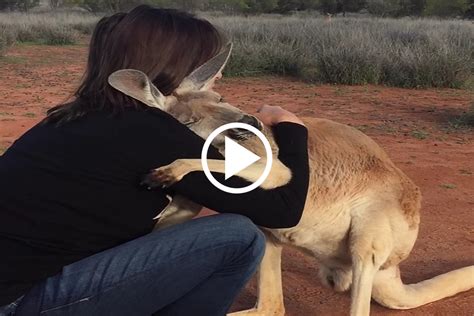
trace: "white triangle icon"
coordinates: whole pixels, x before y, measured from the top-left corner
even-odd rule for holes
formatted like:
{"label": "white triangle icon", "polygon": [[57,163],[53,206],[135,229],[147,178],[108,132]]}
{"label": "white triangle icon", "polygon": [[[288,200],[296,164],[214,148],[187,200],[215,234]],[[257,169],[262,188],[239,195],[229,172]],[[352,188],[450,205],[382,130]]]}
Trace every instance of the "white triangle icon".
{"label": "white triangle icon", "polygon": [[225,180],[226,180],[257,161],[261,158],[229,138],[225,136]]}

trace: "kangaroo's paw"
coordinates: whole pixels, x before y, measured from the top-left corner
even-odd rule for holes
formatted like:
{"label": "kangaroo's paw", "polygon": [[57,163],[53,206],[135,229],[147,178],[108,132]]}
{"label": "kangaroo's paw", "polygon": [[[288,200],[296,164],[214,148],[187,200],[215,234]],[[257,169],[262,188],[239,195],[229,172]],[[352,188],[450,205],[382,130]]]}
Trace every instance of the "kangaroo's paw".
{"label": "kangaroo's paw", "polygon": [[164,187],[168,187],[181,180],[188,172],[186,163],[179,160],[177,160],[172,163],[168,165],[155,169],[148,174],[142,181],[142,185],[149,187],[147,188]]}
{"label": "kangaroo's paw", "polygon": [[266,310],[254,308],[252,309],[227,314],[227,316],[242,316],[246,315],[253,316],[283,316],[285,315],[285,311],[280,309],[276,310]]}

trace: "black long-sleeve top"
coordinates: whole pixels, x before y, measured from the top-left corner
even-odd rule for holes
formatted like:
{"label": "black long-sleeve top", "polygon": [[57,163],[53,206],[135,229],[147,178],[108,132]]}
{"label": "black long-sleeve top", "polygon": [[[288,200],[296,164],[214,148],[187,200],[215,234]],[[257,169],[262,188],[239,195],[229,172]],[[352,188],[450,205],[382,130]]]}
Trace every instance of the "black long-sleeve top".
{"label": "black long-sleeve top", "polygon": [[[179,158],[199,158],[204,140],[166,113],[155,109],[137,110],[129,109],[118,115],[113,116],[103,111],[94,112],[74,121],[58,126],[50,124],[38,124],[21,136],[0,158],[0,306],[9,303],[23,294],[36,283],[61,271],[63,266],[148,233],[152,230],[155,224],[154,218],[168,203],[167,192],[160,189],[149,191],[139,185],[140,179],[152,169],[168,164]],[[193,172],[184,177],[172,190],[202,205],[220,212],[238,213],[249,217],[258,225],[273,228],[281,228],[295,226],[301,218],[308,186],[307,131],[305,127],[294,123],[281,123],[274,126],[274,134],[280,149],[279,159],[292,170],[293,176],[289,184],[268,191],[258,188],[245,194],[235,195],[218,190],[208,181],[203,172]],[[233,177],[225,181],[223,174],[214,174],[217,180],[232,187],[241,187],[249,184],[245,180]],[[224,159],[212,146],[208,153],[208,158]]]}

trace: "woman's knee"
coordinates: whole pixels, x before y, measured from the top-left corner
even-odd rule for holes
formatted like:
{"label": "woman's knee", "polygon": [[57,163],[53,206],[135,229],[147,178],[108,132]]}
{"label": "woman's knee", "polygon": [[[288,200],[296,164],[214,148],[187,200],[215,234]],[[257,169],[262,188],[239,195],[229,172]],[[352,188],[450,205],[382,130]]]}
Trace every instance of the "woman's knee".
{"label": "woman's knee", "polygon": [[221,214],[213,216],[214,223],[213,224],[218,226],[220,229],[229,234],[237,233],[250,242],[254,240],[258,244],[265,241],[264,235],[260,229],[247,217],[242,215],[236,214],[229,214]]}
{"label": "woman's knee", "polygon": [[226,235],[231,238],[230,242],[237,242],[242,244],[247,253],[258,263],[263,256],[265,249],[265,237],[262,231],[248,218],[244,216],[236,214],[221,214],[216,216],[217,223]]}
{"label": "woman's knee", "polygon": [[[188,246],[198,248],[213,249],[222,255],[222,259],[228,262],[233,262],[239,258],[250,263],[258,263],[261,259],[264,253],[265,247],[265,238],[263,233],[251,220],[244,216],[235,214],[219,214],[217,215],[207,216],[196,219],[157,231],[155,236],[161,239],[171,238],[175,240],[180,240],[179,245],[189,251]],[[177,246],[172,248],[176,250]],[[158,246],[158,249],[162,246]]]}

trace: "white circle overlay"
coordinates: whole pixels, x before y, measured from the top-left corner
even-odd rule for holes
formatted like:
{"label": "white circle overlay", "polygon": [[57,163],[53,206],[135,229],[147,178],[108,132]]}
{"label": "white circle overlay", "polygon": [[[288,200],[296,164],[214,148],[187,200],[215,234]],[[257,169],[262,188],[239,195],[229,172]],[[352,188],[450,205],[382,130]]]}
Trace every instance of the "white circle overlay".
{"label": "white circle overlay", "polygon": [[[211,133],[206,140],[203,146],[201,154],[201,160],[203,171],[210,182],[219,189],[225,192],[233,194],[239,194],[246,193],[260,186],[268,176],[271,170],[272,162],[272,150],[270,144],[262,132],[261,132],[256,128],[248,124],[237,122],[233,122],[220,126]],[[261,176],[253,183],[247,186],[239,188],[230,187],[222,184],[214,178],[208,166],[207,159],[207,154],[212,141],[221,133],[227,130],[237,128],[244,129],[249,131],[256,135],[262,142],[265,148],[267,158],[264,170]]]}

